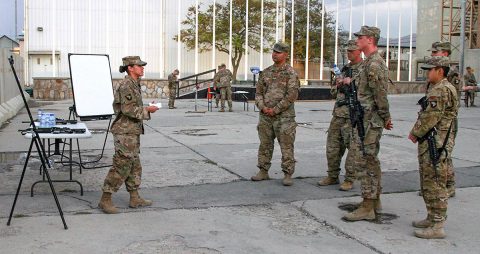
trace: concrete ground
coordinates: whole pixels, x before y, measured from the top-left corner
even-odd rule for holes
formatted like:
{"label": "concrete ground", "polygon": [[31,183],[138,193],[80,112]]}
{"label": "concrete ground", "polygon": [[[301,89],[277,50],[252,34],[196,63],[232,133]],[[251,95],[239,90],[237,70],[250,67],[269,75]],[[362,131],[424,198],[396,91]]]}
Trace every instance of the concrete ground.
{"label": "concrete ground", "polygon": [[[35,197],[30,197],[30,185],[41,178],[38,157],[30,159],[11,227],[6,224],[30,141],[22,137],[18,130],[26,128],[27,113],[23,110],[0,129],[0,233],[1,253],[342,253],[478,253],[480,232],[475,217],[480,209],[480,159],[477,155],[480,117],[480,108],[461,108],[459,122],[460,128],[453,156],[457,179],[457,196],[450,200],[446,228],[447,238],[443,240],[422,240],[414,237],[410,221],[425,218],[423,199],[416,194],[419,184],[415,146],[406,137],[416,118],[418,95],[394,95],[390,97],[394,131],[385,131],[381,143],[380,159],[382,164],[384,193],[382,197],[383,211],[376,222],[346,223],[340,217],[353,207],[351,203],[360,201],[358,182],[352,192],[337,191],[338,186],[319,187],[315,184],[326,172],[325,143],[333,101],[297,102],[296,106],[298,127],[295,148],[297,163],[294,186],[288,187],[281,186],[280,153],[277,144],[270,174],[273,180],[256,183],[249,181],[250,176],[256,173],[256,156],[259,143],[256,128],[258,116],[250,102],[250,111],[243,111],[243,102],[234,102],[234,113],[207,112],[195,114],[193,100],[179,100],[175,110],[159,109],[145,125],[146,132],[141,141],[141,157],[143,172],[141,195],[154,201],[152,208],[128,209],[128,193],[122,188],[113,198],[122,213],[115,215],[104,215],[97,207],[103,181],[109,168],[84,169],[81,175],[75,165],[73,178],[83,183],[85,192],[82,197],[76,184],[55,184],[69,229],[64,230],[48,185],[40,184],[35,187]],[[108,121],[85,122],[94,135],[90,140],[80,140],[83,160],[93,161],[101,151]],[[50,102],[30,101],[34,114],[40,108],[66,118],[72,101]],[[50,170],[53,179],[68,179],[68,167],[62,167],[59,156],[54,156],[54,169]],[[109,134],[104,157],[98,164],[110,164],[113,152],[113,139]],[[199,110],[206,111],[206,101],[199,101]]]}

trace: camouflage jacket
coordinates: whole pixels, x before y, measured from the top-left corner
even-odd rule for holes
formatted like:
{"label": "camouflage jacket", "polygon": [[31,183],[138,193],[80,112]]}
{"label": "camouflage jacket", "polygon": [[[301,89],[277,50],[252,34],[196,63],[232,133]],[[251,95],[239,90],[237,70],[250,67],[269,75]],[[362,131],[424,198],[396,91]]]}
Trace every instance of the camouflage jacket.
{"label": "camouflage jacket", "polygon": [[114,92],[114,99],[113,106],[116,117],[112,124],[111,131],[114,134],[133,134],[138,135],[144,133],[143,124],[143,120],[150,120],[150,115],[143,105],[140,87],[140,80],[136,81],[129,76],[127,76],[119,83]]}
{"label": "camouflage jacket", "polygon": [[358,75],[354,77],[357,87],[358,99],[364,109],[365,114],[364,117],[364,123],[366,128],[371,127],[377,128],[384,127],[386,121],[391,118],[389,110],[389,104],[387,96],[388,80],[388,71],[385,62],[378,52],[378,50],[366,58],[358,67]]}
{"label": "camouflage jacket", "polygon": [[171,74],[169,75],[168,76],[168,88],[171,89],[175,89],[176,87],[177,76],[176,76],[172,74]]}
{"label": "camouflage jacket", "polygon": [[[332,97],[336,99],[336,100],[332,114],[334,116],[344,118],[349,118],[349,111],[346,99],[346,95],[342,89],[338,89],[334,81],[334,83],[331,88],[331,93]],[[352,70],[352,76],[354,76],[358,75],[358,68],[361,63],[356,63],[358,64],[353,65],[349,63],[342,69],[344,76],[346,68],[351,68]]]}
{"label": "camouflage jacket", "polygon": [[231,86],[231,82],[233,78],[233,75],[230,70],[226,69],[222,70],[221,70],[215,74],[214,79],[214,84],[219,88]]}
{"label": "camouflage jacket", "polygon": [[468,74],[468,73],[464,75],[465,85],[466,86],[477,86],[477,84],[476,79],[474,74]]}
{"label": "camouflage jacket", "polygon": [[[427,105],[426,109],[419,112],[417,121],[410,132],[412,135],[418,138],[424,137],[431,129],[435,127],[438,133],[436,137],[437,149],[442,147],[450,126],[452,133],[456,128],[455,124],[458,113],[458,104],[459,104],[455,87],[451,84],[445,78],[438,83],[431,86],[426,96],[427,100]],[[426,141],[419,145],[419,153],[422,154],[428,150],[428,145]],[[455,134],[451,133],[449,137],[449,142],[453,142]]]}
{"label": "camouflage jacket", "polygon": [[256,100],[256,104],[262,115],[263,114],[262,109],[266,107],[273,108],[276,115],[281,115],[281,117],[294,117],[295,115],[294,102],[297,100],[299,92],[300,84],[297,73],[295,71],[290,65],[286,64],[279,67],[273,65],[265,69],[261,74],[257,83],[255,99]]}
{"label": "camouflage jacket", "polygon": [[[461,83],[460,76],[461,76],[457,69],[456,69],[454,65],[450,66],[450,69],[448,74],[447,77],[448,82],[450,82],[459,92],[461,88],[460,83]],[[457,74],[456,76],[454,75]]]}

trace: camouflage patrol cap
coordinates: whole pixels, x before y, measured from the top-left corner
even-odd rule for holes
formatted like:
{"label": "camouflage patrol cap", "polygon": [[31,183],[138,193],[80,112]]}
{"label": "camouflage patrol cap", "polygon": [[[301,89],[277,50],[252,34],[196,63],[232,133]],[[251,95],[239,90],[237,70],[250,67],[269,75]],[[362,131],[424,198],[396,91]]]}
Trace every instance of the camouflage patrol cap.
{"label": "camouflage patrol cap", "polygon": [[359,32],[353,34],[356,36],[366,36],[373,37],[377,39],[381,38],[380,37],[380,29],[376,27],[370,26],[362,26]]}
{"label": "camouflage patrol cap", "polygon": [[147,63],[141,60],[139,56],[129,56],[122,58],[122,60],[123,66],[136,65],[143,66],[147,65]]}
{"label": "camouflage patrol cap", "polygon": [[357,45],[356,44],[356,40],[349,40],[347,43],[347,51],[354,51],[359,49]]}
{"label": "camouflage patrol cap", "polygon": [[427,50],[430,51],[436,52],[439,51],[447,51],[450,55],[451,53],[451,46],[450,42],[447,42],[440,41],[432,43],[432,45],[431,49]]}
{"label": "camouflage patrol cap", "polygon": [[449,67],[450,62],[448,57],[442,56],[434,56],[429,58],[428,59],[425,65],[421,67],[423,70],[428,70],[437,67]]}
{"label": "camouflage patrol cap", "polygon": [[289,53],[290,48],[288,44],[281,42],[279,42],[275,44],[273,48],[273,51],[280,53],[285,52],[285,53]]}

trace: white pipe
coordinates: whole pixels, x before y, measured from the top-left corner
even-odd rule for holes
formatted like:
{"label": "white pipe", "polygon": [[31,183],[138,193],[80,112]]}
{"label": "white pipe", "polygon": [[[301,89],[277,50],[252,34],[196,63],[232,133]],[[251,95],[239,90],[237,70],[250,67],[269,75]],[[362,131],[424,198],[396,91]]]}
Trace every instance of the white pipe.
{"label": "white pipe", "polygon": [[278,32],[279,24],[279,0],[276,0],[276,18],[275,35],[275,42],[277,43],[279,39],[279,30]]}
{"label": "white pipe", "polygon": [[[70,1],[70,53],[74,53],[74,2],[72,1]],[[108,23],[108,19],[107,17],[107,21]],[[107,12],[108,14],[108,9]]]}
{"label": "white pipe", "polygon": [[286,40],[286,0],[283,0],[282,3],[282,39],[284,43]]}
{"label": "white pipe", "polygon": [[308,80],[309,60],[309,37],[310,19],[310,0],[307,0],[307,17],[306,36],[306,48],[305,67],[305,80]]}
{"label": "white pipe", "polygon": [[261,0],[261,25],[260,42],[260,69],[263,70],[263,56],[264,56],[263,52],[264,46],[263,42],[264,34],[264,0]]}
{"label": "white pipe", "polygon": [[107,0],[106,3],[106,39],[106,53],[109,54],[110,54],[110,18],[110,0]]}
{"label": "white pipe", "polygon": [[249,12],[249,4],[248,6],[249,1],[247,0],[246,3],[246,8],[245,27],[245,52],[244,70],[244,80],[246,81],[248,78],[248,51],[249,53],[248,46],[249,35],[248,30]]}
{"label": "white pipe", "polygon": [[[397,81],[400,81],[400,77],[401,65],[400,67],[401,61],[401,28],[402,16],[402,12],[400,11],[399,10],[398,28],[398,42],[397,61]],[[400,1],[400,10],[402,10],[402,5]]]}
{"label": "white pipe", "polygon": [[161,0],[160,7],[160,49],[159,56],[160,74],[160,78],[163,79],[164,77],[164,71],[165,67],[164,66],[164,38],[165,40],[164,31],[164,16],[165,18],[164,11],[164,5],[165,1],[163,0]]}
{"label": "white pipe", "polygon": [[322,0],[321,19],[321,33],[320,58],[320,80],[323,80],[323,69],[324,51],[324,25],[325,7],[325,0]]}
{"label": "white pipe", "polygon": [[216,41],[216,0],[213,0],[213,22],[212,26],[213,26],[212,46],[212,69],[215,69],[216,67],[216,49],[215,45]]}
{"label": "white pipe", "polygon": [[292,9],[291,22],[291,39],[290,41],[291,45],[290,56],[290,64],[293,68],[294,62],[294,20],[295,16],[294,7],[294,0],[292,0],[292,4],[291,5]]}
{"label": "white pipe", "polygon": [[145,0],[142,0],[142,53],[141,57],[144,58],[146,58],[146,22],[146,15]]}
{"label": "white pipe", "polygon": [[414,0],[411,0],[411,4],[410,21],[410,32],[409,57],[409,81],[412,81],[412,60],[413,54],[412,50],[413,46],[413,20],[414,4]]}
{"label": "white pipe", "polygon": [[378,27],[378,0],[375,0],[375,27]]}
{"label": "white pipe", "polygon": [[25,48],[23,53],[25,54],[23,56],[24,60],[24,79],[25,85],[29,85],[30,83],[29,56],[29,5],[29,0],[25,0],[24,5],[24,46]]}
{"label": "white pipe", "polygon": [[180,76],[183,70],[181,67],[181,0],[178,0],[177,19],[177,34],[178,38],[177,45],[177,69],[180,70],[180,74],[177,76],[181,77]]}
{"label": "white pipe", "polygon": [[334,63],[337,64],[338,56],[338,38],[339,20],[339,0],[336,0],[336,13],[335,30],[335,35],[334,56]]}
{"label": "white pipe", "polygon": [[195,49],[194,66],[194,71],[196,75],[198,72],[198,10],[198,0],[196,0],[195,3]]}
{"label": "white pipe", "polygon": [[362,26],[366,25],[365,24],[366,8],[366,4],[365,0],[363,0],[363,9],[362,22]]}
{"label": "white pipe", "polygon": [[352,25],[353,9],[353,0],[350,0],[350,4],[349,17],[349,40],[351,40],[352,36]]}
{"label": "white pipe", "polygon": [[88,53],[92,54],[92,0],[89,0],[88,3]]}
{"label": "white pipe", "polygon": [[128,29],[129,31],[128,26],[130,21],[129,20],[129,15],[128,2],[130,1],[125,1],[125,16],[126,16],[124,20],[124,56],[127,56],[128,54],[128,40],[129,36]]}
{"label": "white pipe", "polygon": [[56,42],[56,0],[52,0],[52,6],[51,4],[52,12],[51,20],[52,24],[51,23],[52,31],[52,53],[51,51],[52,57],[52,71],[53,77],[56,77],[57,67],[55,54]]}
{"label": "white pipe", "polygon": [[390,53],[389,55],[390,36],[390,0],[388,0],[387,3],[387,36],[386,41],[387,39],[386,46],[386,62],[387,70],[389,67],[389,61],[390,63],[389,57]]}
{"label": "white pipe", "polygon": [[[229,62],[228,60],[229,64],[228,64],[230,71],[232,68],[232,15],[233,17],[232,9],[233,11],[232,4],[233,0],[230,0],[229,19]],[[236,78],[235,76],[234,78]]]}

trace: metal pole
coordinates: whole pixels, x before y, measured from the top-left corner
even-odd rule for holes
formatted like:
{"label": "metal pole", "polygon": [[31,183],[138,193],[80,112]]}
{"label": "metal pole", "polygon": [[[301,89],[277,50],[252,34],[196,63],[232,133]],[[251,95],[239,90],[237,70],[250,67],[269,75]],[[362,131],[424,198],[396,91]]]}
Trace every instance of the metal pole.
{"label": "metal pole", "polygon": [[213,45],[212,50],[212,69],[215,69],[216,67],[216,49],[215,45],[216,41],[216,0],[213,0],[213,25],[212,23],[213,28],[212,45]]}
{"label": "metal pole", "polygon": [[305,66],[305,80],[308,80],[309,60],[309,36],[310,18],[310,0],[307,0],[307,17],[306,36],[306,47]]}
{"label": "metal pole", "polygon": [[461,73],[461,77],[459,78],[463,78],[464,72],[465,51],[465,18],[466,4],[466,0],[461,0],[461,23],[460,40],[461,44],[460,45],[460,51],[459,72]]}
{"label": "metal pole", "polygon": [[[401,29],[402,15],[401,11],[399,12],[398,27],[398,41],[397,60],[397,81],[400,81],[401,61]],[[403,10],[402,9],[402,5],[400,1],[400,10]]]}
{"label": "metal pole", "polygon": [[194,66],[194,71],[196,75],[198,72],[198,0],[196,0],[195,3],[195,49]]}
{"label": "metal pole", "polygon": [[52,53],[52,75],[53,73],[52,77],[56,77],[56,70],[57,68],[55,55],[56,41],[56,0],[53,0],[51,8],[52,8],[52,14],[51,18],[52,24],[52,50],[51,55]]}
{"label": "metal pole", "polygon": [[322,0],[321,21],[321,42],[320,48],[321,46],[320,53],[320,80],[323,80],[323,69],[324,51],[324,24],[325,6],[325,0]]}
{"label": "metal pole", "polygon": [[375,26],[378,27],[378,0],[375,0]]}
{"label": "metal pole", "polygon": [[245,29],[245,52],[244,50],[245,57],[244,66],[244,80],[246,81],[248,77],[248,41],[249,39],[248,35],[248,30],[249,12],[249,2],[250,1],[246,0],[246,4]]}
{"label": "metal pole", "polygon": [[335,35],[334,58],[334,64],[337,64],[338,56],[338,38],[339,20],[339,0],[336,0],[336,13],[335,30]]}
{"label": "metal pole", "polygon": [[390,58],[389,51],[390,33],[390,0],[388,0],[387,3],[387,36],[386,41],[387,39],[386,46],[386,64],[387,70],[389,67],[389,56]]}
{"label": "metal pole", "polygon": [[233,16],[232,9],[232,4],[233,0],[230,0],[229,17],[229,68],[231,71],[232,67],[232,14]]}
{"label": "metal pole", "polygon": [[142,57],[145,58],[146,58],[146,24],[145,26],[146,20],[146,13],[145,0],[142,0]]}
{"label": "metal pole", "polygon": [[353,0],[350,0],[349,18],[349,40],[351,40],[352,36],[352,20],[353,12],[352,14],[353,10]]}
{"label": "metal pole", "polygon": [[409,51],[409,76],[408,81],[412,81],[412,58],[413,54],[412,50],[413,46],[412,47],[413,41],[413,16],[414,4],[414,0],[411,0],[411,4],[410,21],[410,32]]}
{"label": "metal pole", "polygon": [[294,23],[295,15],[294,6],[295,0],[292,0],[291,6],[292,10],[291,21],[291,39],[290,43],[291,48],[290,53],[290,64],[293,68],[294,62]]}
{"label": "metal pole", "polygon": [[264,0],[261,0],[261,21],[260,46],[260,69],[263,70],[263,51],[264,47],[263,43],[264,29]]}
{"label": "metal pole", "polygon": [[366,25],[365,24],[366,8],[366,4],[365,0],[363,0],[363,7],[362,22],[362,26]]}
{"label": "metal pole", "polygon": [[[177,45],[177,68],[178,70],[182,70],[181,65],[181,0],[178,0],[177,19],[177,34],[178,38]],[[178,76],[180,77],[180,73]],[[179,72],[182,73],[182,71]]]}
{"label": "metal pole", "polygon": [[14,40],[18,39],[17,38],[18,30],[17,17],[18,19],[17,15],[18,17],[17,10],[17,0],[15,0],[15,20],[14,24],[15,22],[14,26],[15,24],[14,36]]}
{"label": "metal pole", "polygon": [[279,24],[279,0],[276,0],[276,18],[275,35],[275,42],[277,43],[279,39],[279,30],[278,32]]}

